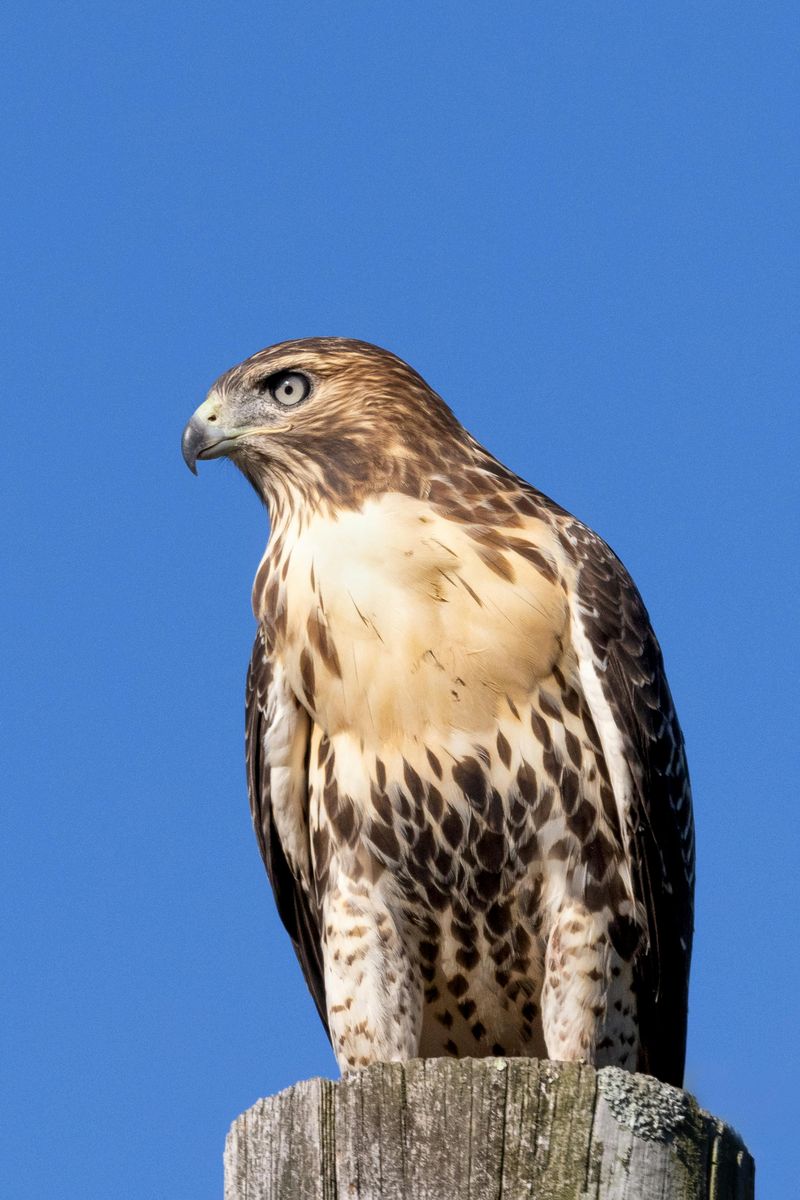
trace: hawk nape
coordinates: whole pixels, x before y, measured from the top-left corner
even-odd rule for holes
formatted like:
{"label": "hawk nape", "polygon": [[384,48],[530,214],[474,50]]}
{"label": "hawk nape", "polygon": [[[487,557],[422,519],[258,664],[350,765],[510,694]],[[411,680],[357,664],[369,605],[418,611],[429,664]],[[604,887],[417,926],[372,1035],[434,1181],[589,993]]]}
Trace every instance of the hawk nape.
{"label": "hawk nape", "polygon": [[400,358],[364,342],[323,338],[283,343],[256,354],[221,377],[184,430],[185,461],[229,456],[270,508],[271,538],[255,579],[253,601],[258,627],[247,681],[246,746],[250,800],[255,830],[276,900],[342,1069],[421,1055],[527,1055],[643,1070],[671,1083],[682,1083],[691,941],[694,845],[689,783],[682,740],[659,649],[641,598],[621,563],[597,535],[497,461],[464,430],[445,403]]}

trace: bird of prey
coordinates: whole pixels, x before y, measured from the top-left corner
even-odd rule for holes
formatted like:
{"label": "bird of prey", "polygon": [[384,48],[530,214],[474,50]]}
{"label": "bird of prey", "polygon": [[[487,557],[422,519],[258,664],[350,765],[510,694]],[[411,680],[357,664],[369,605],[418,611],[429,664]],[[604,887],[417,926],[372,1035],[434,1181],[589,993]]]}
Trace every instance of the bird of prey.
{"label": "bird of prey", "polygon": [[342,1070],[418,1056],[522,1055],[638,1069],[680,1086],[683,1077],[693,909],[694,843],[689,781],[682,739],[657,642],[640,595],[619,559],[594,532],[500,463],[465,430],[442,399],[402,359],[370,344],[336,337],[285,342],[263,350],[221,375],[183,432],[185,462],[228,456],[268,505],[271,535],[252,590],[257,629],[246,686],[246,772],[255,831],[277,904]]}

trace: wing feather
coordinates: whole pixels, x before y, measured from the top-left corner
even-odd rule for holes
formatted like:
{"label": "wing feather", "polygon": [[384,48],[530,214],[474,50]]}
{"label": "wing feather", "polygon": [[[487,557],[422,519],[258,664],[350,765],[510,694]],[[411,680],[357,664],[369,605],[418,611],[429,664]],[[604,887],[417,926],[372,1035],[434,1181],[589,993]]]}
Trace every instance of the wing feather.
{"label": "wing feather", "polygon": [[641,597],[621,562],[598,536],[574,520],[567,529],[580,563],[577,592],[579,618],[608,710],[618,730],[629,774],[629,792],[625,826],[629,831],[632,880],[636,899],[646,914],[647,938],[634,963],[640,1031],[639,1069],[678,1086],[682,1085],[685,1060],[689,970],[693,929],[694,837],[690,784],[683,739],[664,671],[662,656]]}
{"label": "wing feather", "polygon": [[328,1031],[318,910],[311,891],[307,815],[307,766],[310,720],[274,667],[267,652],[264,630],[260,625],[254,644],[246,684],[246,761],[249,798],[255,833],[280,916],[291,938],[306,981],[326,1031]]}

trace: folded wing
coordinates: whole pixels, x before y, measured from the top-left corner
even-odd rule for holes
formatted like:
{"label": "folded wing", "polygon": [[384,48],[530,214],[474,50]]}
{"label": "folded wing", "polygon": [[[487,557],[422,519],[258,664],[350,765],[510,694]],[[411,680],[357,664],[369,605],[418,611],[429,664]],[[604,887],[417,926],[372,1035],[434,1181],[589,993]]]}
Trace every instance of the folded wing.
{"label": "folded wing", "polygon": [[274,667],[268,655],[264,629],[261,625],[255,639],[246,684],[246,761],[249,797],[254,829],[281,919],[288,932],[322,1021],[328,1031],[318,911],[312,892],[307,814],[307,760],[310,735],[310,719],[289,688],[279,668]]}
{"label": "folded wing", "polygon": [[576,616],[577,633],[601,688],[592,714],[599,730],[610,717],[619,733],[628,776],[628,796],[616,798],[628,808],[623,814],[630,841],[631,869],[635,898],[646,914],[647,937],[634,962],[640,1035],[639,1069],[678,1086],[683,1083],[689,972],[693,926],[694,838],[690,785],[682,736],[664,671],[661,652],[639,593],[619,560],[600,538],[576,521],[571,523],[568,531],[579,558]]}

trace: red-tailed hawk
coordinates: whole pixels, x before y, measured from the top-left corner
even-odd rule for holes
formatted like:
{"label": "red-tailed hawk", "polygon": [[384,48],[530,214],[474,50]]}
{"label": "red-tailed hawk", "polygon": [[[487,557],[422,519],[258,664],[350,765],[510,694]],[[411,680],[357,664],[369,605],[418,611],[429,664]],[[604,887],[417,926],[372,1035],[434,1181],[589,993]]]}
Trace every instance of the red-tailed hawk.
{"label": "red-tailed hawk", "polygon": [[256,354],[221,377],[187,425],[182,446],[187,463],[228,455],[268,505],[272,533],[252,591],[258,627],[247,682],[247,770],[254,827],[280,912],[342,1069],[422,1055],[526,1055],[639,1069],[676,1084],[682,1083],[691,938],[694,851],[690,791],[682,739],[648,612],[624,567],[599,536],[498,462],[464,430],[445,403],[400,358],[363,342],[326,338],[283,343]]}

